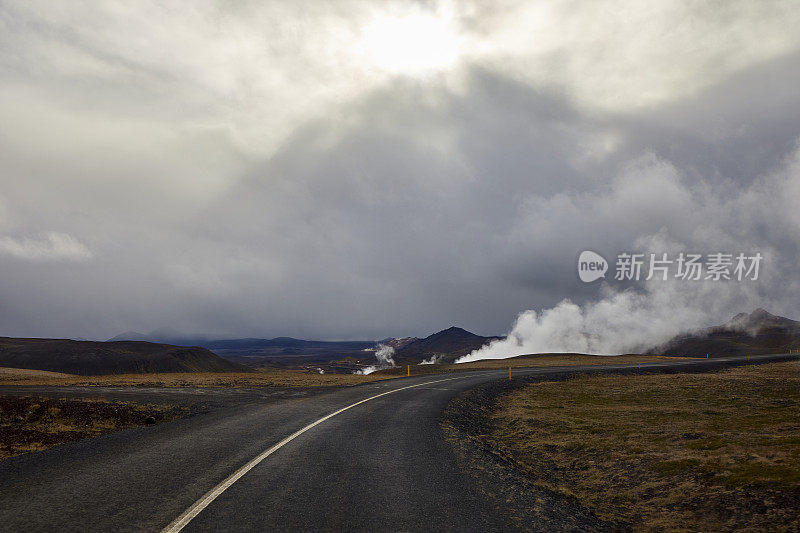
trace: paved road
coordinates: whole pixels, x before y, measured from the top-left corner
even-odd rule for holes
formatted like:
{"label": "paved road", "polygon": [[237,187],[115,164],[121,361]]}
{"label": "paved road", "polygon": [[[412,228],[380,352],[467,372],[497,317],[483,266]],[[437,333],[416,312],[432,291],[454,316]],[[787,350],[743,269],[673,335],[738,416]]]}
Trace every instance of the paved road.
{"label": "paved road", "polygon": [[[443,440],[438,420],[448,402],[460,392],[495,379],[507,379],[507,371],[480,371],[456,374],[423,376],[374,383],[300,399],[239,404],[166,424],[123,431],[0,462],[0,531],[159,531],[171,524],[248,462],[251,468],[224,490],[218,490],[185,525],[183,531],[269,531],[322,530],[349,531],[496,531],[509,529],[502,509],[493,508],[460,470],[450,446]],[[643,371],[698,368],[741,363],[741,358],[692,360],[641,365]],[[515,376],[542,376],[568,372],[599,371],[597,366],[515,370]],[[353,406],[311,427],[263,458],[265,451],[324,417],[349,406]],[[750,362],[796,356],[763,356],[750,358]],[[632,369],[631,365],[606,365],[603,370]]]}

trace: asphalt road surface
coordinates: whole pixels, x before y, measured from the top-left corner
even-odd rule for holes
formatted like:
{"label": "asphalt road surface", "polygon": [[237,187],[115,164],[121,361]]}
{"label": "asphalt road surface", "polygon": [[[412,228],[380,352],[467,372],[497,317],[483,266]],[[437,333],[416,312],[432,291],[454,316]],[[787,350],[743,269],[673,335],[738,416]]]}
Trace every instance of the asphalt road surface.
{"label": "asphalt road surface", "polygon": [[[134,429],[68,444],[0,462],[0,531],[179,531],[499,531],[511,528],[502,509],[492,507],[457,464],[453,449],[443,438],[439,421],[448,402],[459,393],[490,380],[508,379],[506,370],[423,376],[384,381],[297,399],[240,403],[169,423]],[[641,371],[691,369],[742,363],[744,357],[642,364]],[[599,371],[598,367],[514,369],[515,376],[545,376],[565,372]],[[632,368],[636,365],[606,365],[604,371]],[[750,357],[752,363],[787,356]]]}

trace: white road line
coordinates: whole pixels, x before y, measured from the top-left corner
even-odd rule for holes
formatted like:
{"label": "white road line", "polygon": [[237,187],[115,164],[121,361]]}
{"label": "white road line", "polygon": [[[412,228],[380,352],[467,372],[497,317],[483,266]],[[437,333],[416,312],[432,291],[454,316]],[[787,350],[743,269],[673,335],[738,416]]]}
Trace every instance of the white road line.
{"label": "white road line", "polygon": [[298,430],[263,452],[247,463],[205,494],[170,524],[162,530],[162,533],[176,533],[180,531],[194,518],[228,488],[248,472],[276,451],[307,431],[337,415],[361,404],[389,394],[412,388],[459,379],[465,379],[479,376],[474,374],[469,376],[461,376],[453,378],[442,379],[399,388],[375,395],[342,408]]}

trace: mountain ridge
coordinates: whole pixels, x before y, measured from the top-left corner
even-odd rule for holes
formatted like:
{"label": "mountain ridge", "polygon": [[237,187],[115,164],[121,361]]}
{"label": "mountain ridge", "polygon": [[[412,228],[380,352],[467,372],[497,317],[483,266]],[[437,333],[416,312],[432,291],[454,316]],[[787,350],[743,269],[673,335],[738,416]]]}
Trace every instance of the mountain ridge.
{"label": "mountain ridge", "polygon": [[427,337],[415,340],[396,350],[394,356],[395,362],[415,364],[423,361],[441,363],[451,363],[461,356],[466,355],[474,350],[499,337],[483,337],[456,326],[452,326],[432,334]]}
{"label": "mountain ridge", "polygon": [[800,322],[784,317],[771,314],[761,307],[749,313],[739,313],[724,324],[681,334],[652,350],[651,353],[672,356],[719,357],[729,355],[757,355],[775,353],[784,353],[794,350],[800,349]]}
{"label": "mountain ridge", "polygon": [[250,372],[248,368],[224,359],[203,347],[188,347],[138,341],[116,341],[112,342],[82,341],[67,339],[48,339],[0,337],[0,366],[59,372],[83,375],[92,375],[136,373],[189,372]]}

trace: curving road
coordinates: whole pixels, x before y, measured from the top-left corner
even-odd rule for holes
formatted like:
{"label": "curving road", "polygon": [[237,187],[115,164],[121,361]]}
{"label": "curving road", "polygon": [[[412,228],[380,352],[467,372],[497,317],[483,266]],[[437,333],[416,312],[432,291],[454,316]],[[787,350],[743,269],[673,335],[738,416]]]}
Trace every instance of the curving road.
{"label": "curving road", "polygon": [[[255,400],[162,425],[138,428],[70,444],[0,462],[0,531],[162,531],[295,531],[320,530],[349,531],[497,531],[510,529],[503,509],[493,508],[460,468],[449,444],[444,441],[439,422],[445,406],[458,393],[492,380],[507,379],[507,371],[480,371],[415,377],[379,382],[300,399],[266,402]],[[744,363],[744,357],[643,364],[642,371],[700,370]],[[515,376],[536,380],[563,373],[632,370],[634,365],[606,365],[602,367],[570,367],[515,370]],[[751,356],[750,363],[798,356]]]}

